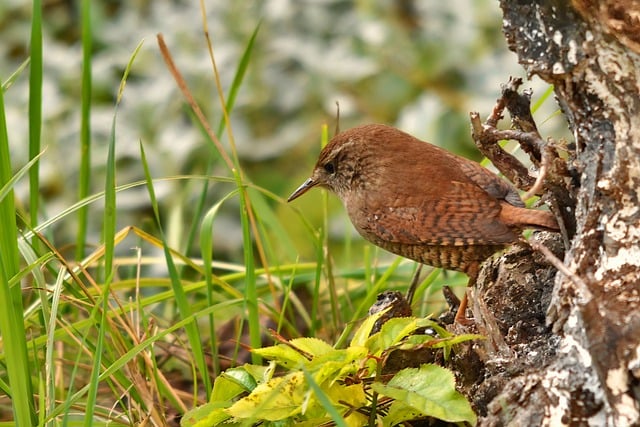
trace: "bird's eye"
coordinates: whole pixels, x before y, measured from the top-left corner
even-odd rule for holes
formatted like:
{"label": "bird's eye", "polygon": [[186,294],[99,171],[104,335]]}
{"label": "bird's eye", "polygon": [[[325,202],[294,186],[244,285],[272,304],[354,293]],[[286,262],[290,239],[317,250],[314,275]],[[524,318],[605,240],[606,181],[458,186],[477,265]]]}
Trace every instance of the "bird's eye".
{"label": "bird's eye", "polygon": [[334,163],[332,162],[328,162],[330,163],[326,163],[323,167],[325,171],[329,174],[334,174],[336,169]]}

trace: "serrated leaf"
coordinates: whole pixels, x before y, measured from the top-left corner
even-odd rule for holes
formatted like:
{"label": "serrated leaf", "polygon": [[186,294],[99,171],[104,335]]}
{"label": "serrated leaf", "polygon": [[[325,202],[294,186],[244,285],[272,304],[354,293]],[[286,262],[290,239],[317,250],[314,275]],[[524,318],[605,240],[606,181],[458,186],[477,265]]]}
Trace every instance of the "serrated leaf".
{"label": "serrated leaf", "polygon": [[378,393],[395,399],[396,403],[392,404],[388,414],[385,418],[386,425],[393,425],[409,418],[403,418],[409,416],[415,417],[407,407],[413,408],[422,414],[450,422],[461,422],[465,421],[475,425],[476,421],[476,416],[469,403],[462,394],[456,390],[454,376],[449,370],[432,364],[426,364],[416,368],[410,368],[399,371],[387,384],[377,382],[372,384],[372,388]]}
{"label": "serrated leaf", "polygon": [[230,417],[218,403],[207,403],[192,409],[183,415],[180,422],[181,427],[211,427],[216,426],[230,418]]}
{"label": "serrated leaf", "polygon": [[259,425],[266,427],[290,427],[294,425],[294,422],[290,419],[286,419],[284,420],[272,421],[268,421],[261,424]]}
{"label": "serrated leaf", "polygon": [[320,384],[324,383],[327,379],[331,379],[331,383],[339,379],[338,373],[344,368],[344,363],[340,362],[330,361],[317,365],[316,369],[314,369],[313,376],[314,381]]}
{"label": "serrated leaf", "polygon": [[243,368],[231,368],[220,374],[215,380],[210,402],[220,402],[229,401],[244,392],[249,392],[253,390],[257,384],[254,378]]}
{"label": "serrated leaf", "polygon": [[228,414],[238,419],[257,419],[273,421],[283,420],[284,419],[300,413],[307,389],[307,385],[302,372],[294,372],[282,377],[276,377],[265,383],[258,385],[251,394],[235,402],[231,407],[225,410]]}
{"label": "serrated leaf", "polygon": [[242,369],[245,369],[247,373],[251,375],[257,383],[263,383],[268,381],[272,378],[274,373],[277,366],[274,361],[270,361],[267,366],[260,365],[256,365],[247,363],[242,366]]}
{"label": "serrated leaf", "polygon": [[314,368],[318,367],[318,366],[328,362],[339,362],[344,364],[363,359],[368,355],[368,349],[364,347],[355,346],[351,346],[345,349],[332,349],[332,351],[320,356],[316,357],[312,362],[308,364],[307,369],[312,372]]}
{"label": "serrated leaf", "polygon": [[304,338],[296,338],[289,341],[293,346],[315,357],[323,355],[328,353],[334,351],[334,349],[331,345],[320,339],[316,338],[302,337]]}
{"label": "serrated leaf", "polygon": [[319,384],[324,383],[326,379],[331,379],[331,384],[336,381],[354,373],[359,369],[362,360],[367,357],[368,353],[367,348],[352,346],[345,349],[332,349],[332,351],[322,356],[316,358],[308,364],[306,369],[313,375],[314,380]]}
{"label": "serrated leaf", "polygon": [[376,321],[392,307],[389,307],[373,315],[366,318],[355,332],[350,344],[352,346],[364,346],[368,339],[371,333],[373,327]]}
{"label": "serrated leaf", "polygon": [[347,375],[353,374],[362,367],[362,362],[369,354],[368,349],[364,347],[351,346],[346,349],[345,357],[342,362],[342,367],[339,374],[338,373],[337,378],[343,378]]}
{"label": "serrated leaf", "polygon": [[482,335],[476,334],[464,334],[452,336],[444,340],[439,341],[439,342],[434,344],[433,348],[436,348],[448,346],[450,347],[457,344],[468,341],[479,339],[486,339],[486,337]]}
{"label": "serrated leaf", "polygon": [[327,395],[335,405],[347,406],[358,408],[365,405],[367,401],[363,385],[361,384],[355,384],[347,386],[335,384],[325,390]]}
{"label": "serrated leaf", "polygon": [[366,344],[372,354],[379,356],[381,352],[399,343],[408,335],[414,332],[418,327],[417,318],[392,318],[383,324],[379,333],[377,333],[370,337]]}
{"label": "serrated leaf", "polygon": [[[296,422],[295,427],[308,427],[327,426],[331,426],[335,425],[335,420],[330,417],[326,416],[325,417],[311,418],[307,420],[299,422]],[[360,413],[354,411],[342,420],[347,427],[360,427],[368,425],[368,417]]]}
{"label": "serrated leaf", "polygon": [[450,348],[454,345],[467,341],[478,339],[484,339],[484,336],[475,334],[465,334],[463,335],[453,336],[444,339],[438,338],[428,335],[411,335],[405,338],[396,348],[402,350],[410,350],[428,343],[428,347],[433,349],[446,348]]}
{"label": "serrated leaf", "polygon": [[403,402],[398,401],[394,401],[389,408],[389,412],[384,418],[384,426],[391,426],[400,425],[404,421],[408,421],[418,419],[424,417],[424,414],[419,410],[411,406],[407,405]]}
{"label": "serrated leaf", "polygon": [[278,364],[286,368],[291,369],[298,368],[304,365],[310,361],[302,354],[291,347],[283,344],[278,344],[278,345],[261,348],[256,348],[251,351],[267,359],[275,361]]}

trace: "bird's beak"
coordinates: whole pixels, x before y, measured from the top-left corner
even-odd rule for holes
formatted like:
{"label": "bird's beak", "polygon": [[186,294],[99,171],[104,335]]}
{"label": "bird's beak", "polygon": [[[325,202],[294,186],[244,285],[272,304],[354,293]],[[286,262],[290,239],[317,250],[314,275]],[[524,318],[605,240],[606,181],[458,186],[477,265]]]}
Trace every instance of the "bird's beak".
{"label": "bird's beak", "polygon": [[318,182],[313,180],[312,178],[309,178],[301,185],[288,197],[287,201],[290,202],[299,197],[309,190],[310,189],[318,184]]}

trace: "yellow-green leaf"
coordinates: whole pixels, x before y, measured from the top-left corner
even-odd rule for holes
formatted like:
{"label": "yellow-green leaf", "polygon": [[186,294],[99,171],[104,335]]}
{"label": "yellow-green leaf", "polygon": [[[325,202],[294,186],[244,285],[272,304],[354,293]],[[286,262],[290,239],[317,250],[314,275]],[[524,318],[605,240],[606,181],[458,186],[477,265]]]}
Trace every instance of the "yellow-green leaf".
{"label": "yellow-green leaf", "polygon": [[[276,363],[271,360],[267,366],[260,365],[256,365],[247,363],[240,368],[243,369],[255,379],[256,383],[262,383],[266,382],[272,378],[276,368]],[[249,389],[253,391],[253,388]]]}
{"label": "yellow-green leaf", "polygon": [[231,368],[219,375],[215,380],[210,400],[210,402],[215,402],[228,401],[233,398],[244,392],[249,392],[254,389],[257,384],[254,378],[242,368]]}
{"label": "yellow-green leaf", "polygon": [[230,415],[225,412],[217,403],[208,403],[195,408],[185,413],[180,422],[181,427],[211,427],[216,426],[230,418]]}
{"label": "yellow-green leaf", "polygon": [[302,354],[289,346],[282,344],[261,348],[256,348],[251,351],[267,359],[275,361],[278,364],[289,369],[298,368],[305,365],[309,360]]}
{"label": "yellow-green leaf", "polygon": [[371,387],[380,394],[393,398],[397,401],[391,407],[385,421],[389,426],[408,419],[407,416],[415,417],[407,407],[411,407],[425,415],[451,422],[461,422],[465,421],[475,425],[476,421],[476,416],[466,398],[456,390],[454,376],[449,370],[432,364],[426,364],[416,368],[410,368],[400,371],[386,384],[375,382]]}
{"label": "yellow-green leaf", "polygon": [[282,377],[277,377],[272,379],[266,383],[258,385],[251,394],[239,400],[225,411],[230,415],[239,419],[257,419],[275,421],[284,419],[300,413],[307,389],[307,385],[302,372],[294,372]]}
{"label": "yellow-green leaf", "polygon": [[348,375],[355,373],[360,367],[361,361],[367,357],[368,353],[367,349],[363,347],[352,346],[345,349],[332,349],[332,351],[316,358],[312,362],[307,365],[307,370],[312,374],[315,381],[319,384],[324,383],[326,379],[331,379],[332,383],[343,378]]}
{"label": "yellow-green leaf", "polygon": [[379,333],[377,333],[370,337],[367,343],[367,346],[373,354],[379,356],[383,350],[387,349],[403,340],[408,335],[414,332],[418,328],[417,319],[412,317],[413,318],[392,318],[383,324]]}
{"label": "yellow-green leaf", "polygon": [[353,337],[351,341],[351,346],[364,346],[368,339],[372,329],[376,321],[392,307],[389,307],[373,315],[366,318],[355,332]]}
{"label": "yellow-green leaf", "polygon": [[315,357],[323,355],[332,351],[335,349],[329,344],[322,340],[315,338],[304,337],[302,338],[296,338],[289,341],[295,347]]}
{"label": "yellow-green leaf", "polygon": [[345,403],[352,407],[358,408],[365,405],[367,402],[363,384],[355,384],[347,386],[335,384],[326,389],[326,393],[335,405],[345,406]]}

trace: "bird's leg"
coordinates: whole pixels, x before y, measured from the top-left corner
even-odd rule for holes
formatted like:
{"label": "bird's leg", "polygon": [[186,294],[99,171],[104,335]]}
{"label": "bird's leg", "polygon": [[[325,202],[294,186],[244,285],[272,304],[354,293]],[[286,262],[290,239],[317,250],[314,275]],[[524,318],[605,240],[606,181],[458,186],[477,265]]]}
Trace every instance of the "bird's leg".
{"label": "bird's leg", "polygon": [[466,311],[468,304],[468,298],[467,289],[473,286],[475,286],[477,279],[479,271],[479,263],[474,262],[465,271],[469,278],[465,292],[458,308],[458,310],[454,319],[454,324],[456,323],[464,325],[471,323],[472,319],[466,318]]}
{"label": "bird's leg", "polygon": [[454,324],[456,323],[465,325],[471,323],[472,319],[466,318],[466,309],[468,305],[468,300],[467,291],[465,288],[465,292],[461,300],[458,310],[454,319]]}

